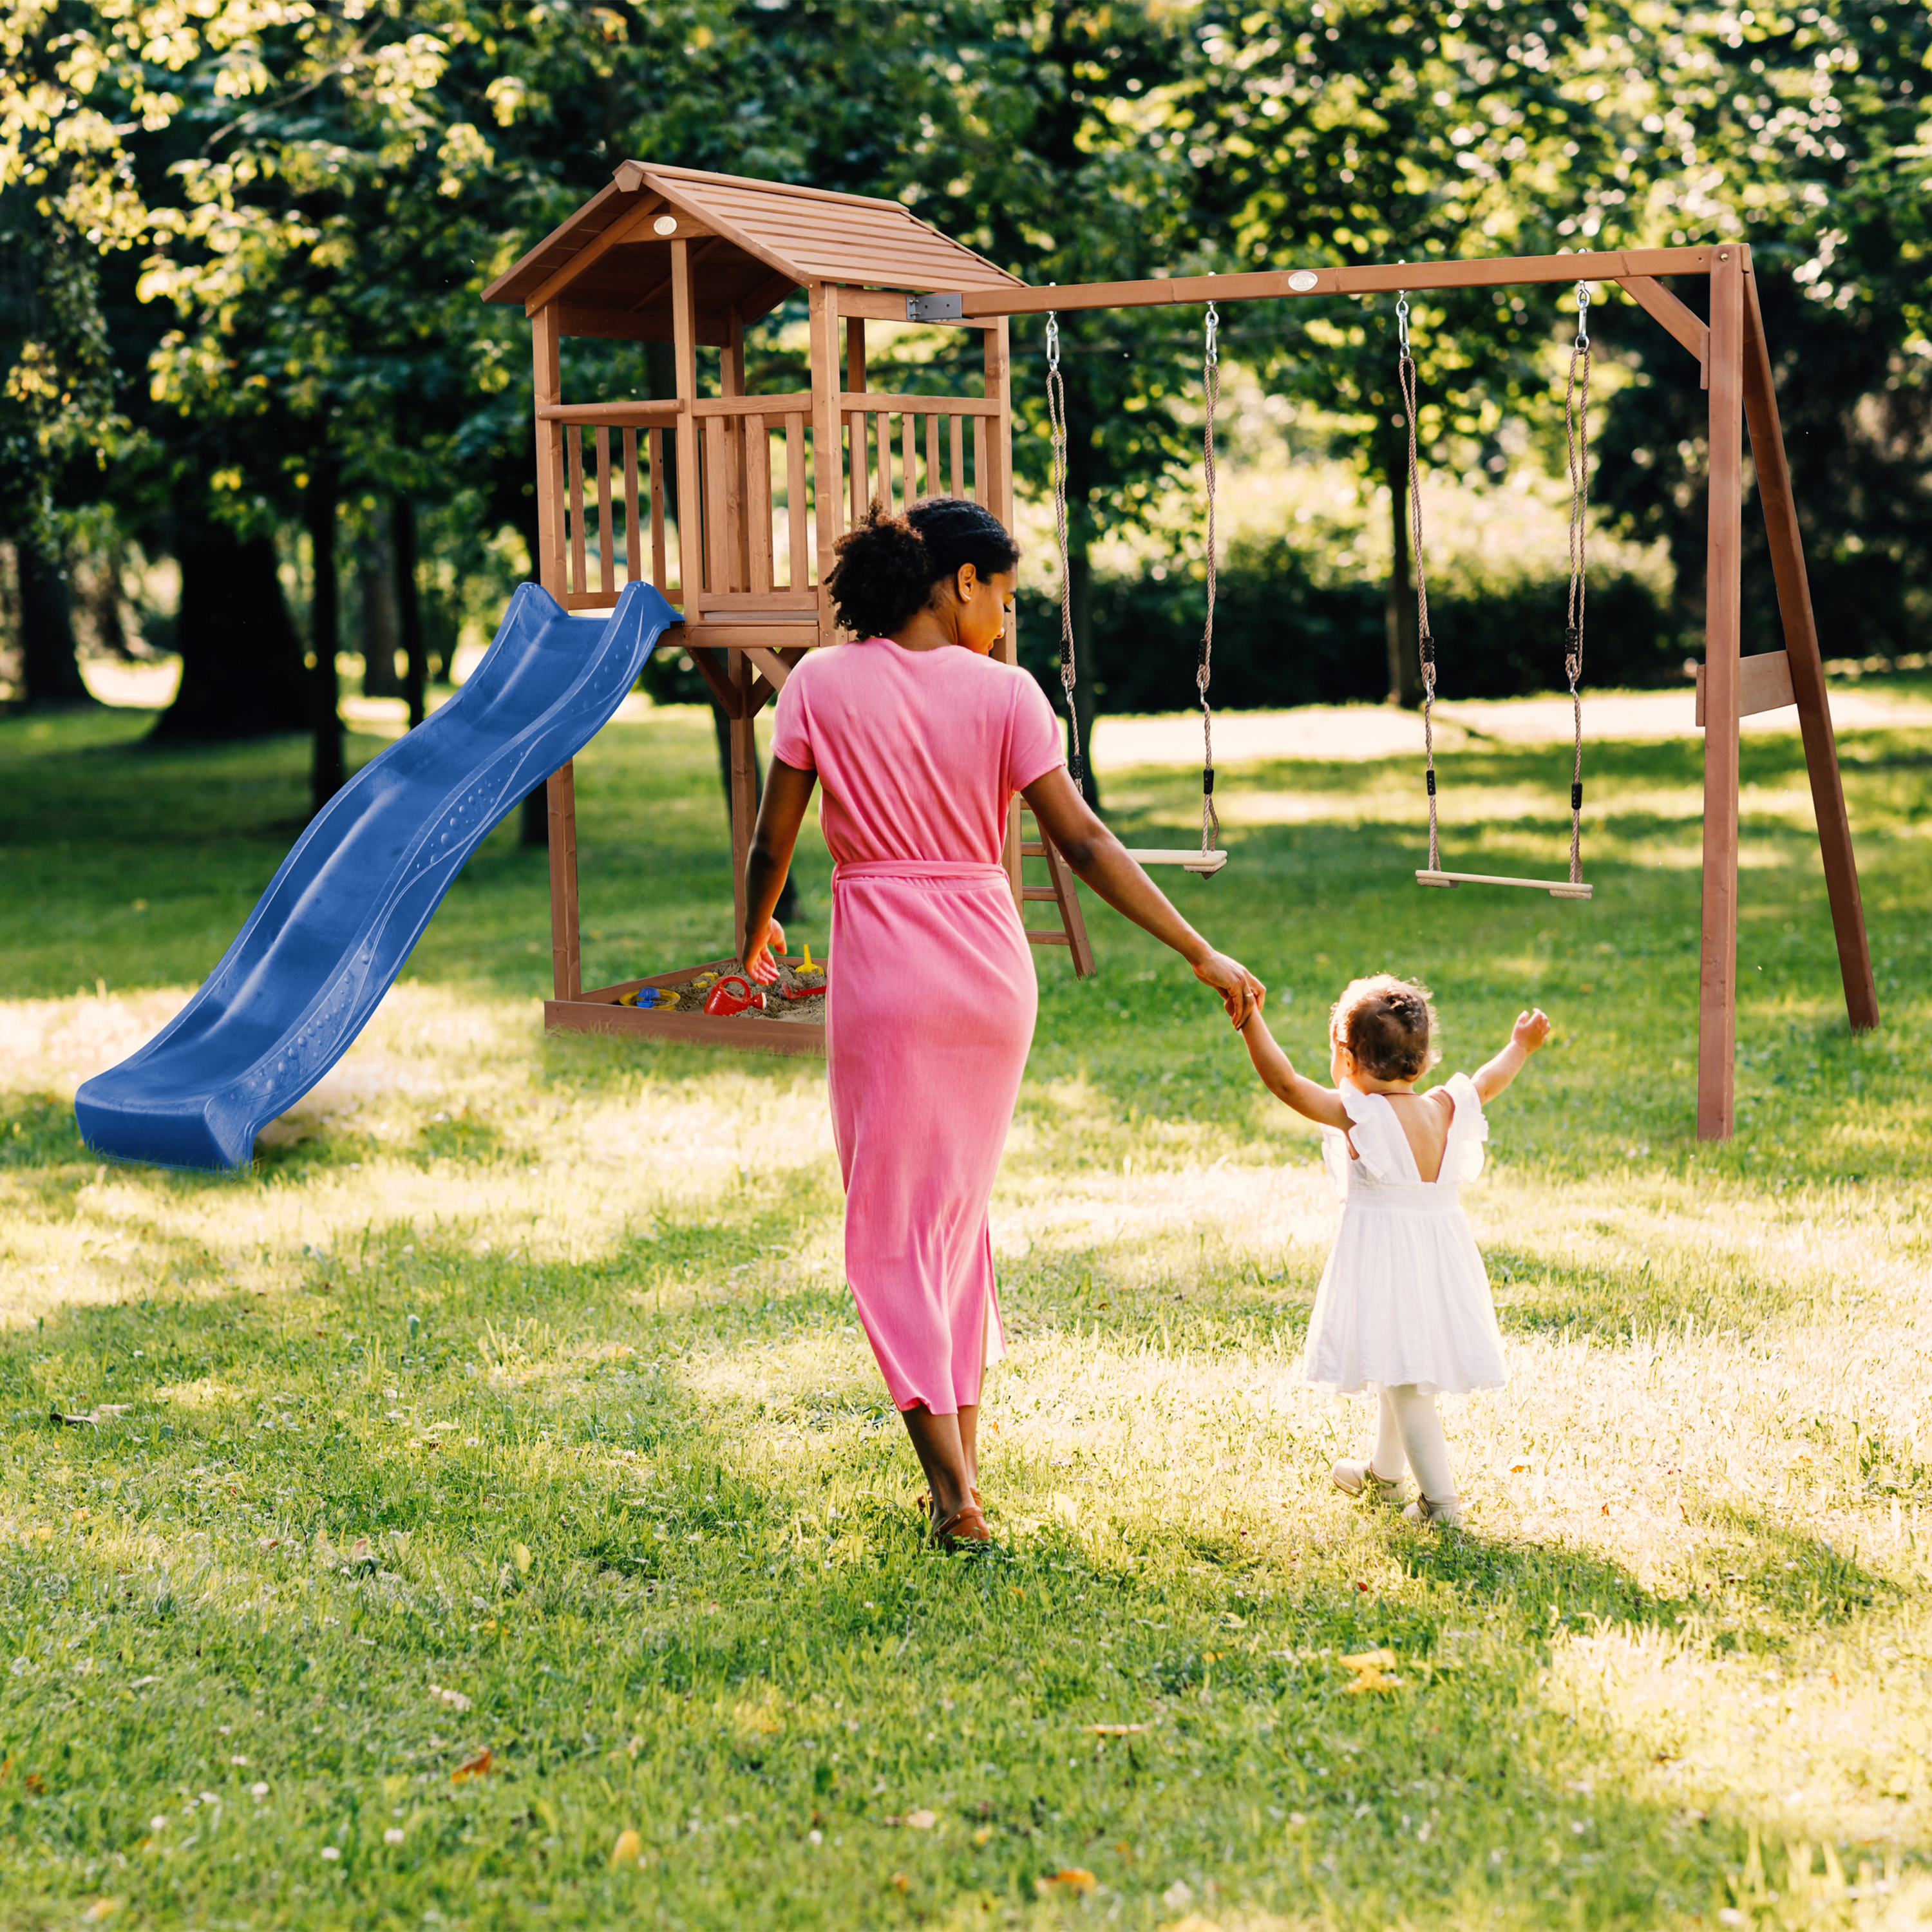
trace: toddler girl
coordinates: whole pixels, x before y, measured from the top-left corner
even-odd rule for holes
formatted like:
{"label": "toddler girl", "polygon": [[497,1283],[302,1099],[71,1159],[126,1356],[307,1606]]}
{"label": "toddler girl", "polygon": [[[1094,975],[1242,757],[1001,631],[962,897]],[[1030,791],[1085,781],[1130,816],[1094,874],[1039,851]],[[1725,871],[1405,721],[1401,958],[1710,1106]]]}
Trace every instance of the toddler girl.
{"label": "toddler girl", "polygon": [[1504,1090],[1548,1036],[1551,1024],[1540,1010],[1519,1015],[1509,1042],[1472,1077],[1462,1072],[1419,1096],[1414,1084],[1436,1061],[1435,1016],[1426,989],[1385,974],[1352,981],[1333,1007],[1330,1088],[1297,1074],[1256,1010],[1241,1029],[1257,1073],[1278,1099],[1323,1127],[1324,1153],[1344,1210],[1335,1245],[1318,1288],[1306,1344],[1304,1372],[1309,1382],[1352,1393],[1372,1383],[1378,1389],[1380,1426],[1368,1460],[1336,1462],[1331,1479],[1343,1491],[1391,1504],[1401,1500],[1405,1471],[1413,1470],[1420,1496],[1403,1511],[1409,1521],[1460,1523],[1460,1508],[1435,1396],[1504,1384],[1500,1338],[1484,1266],[1460,1204],[1458,1186],[1480,1174],[1488,1130],[1483,1106]]}

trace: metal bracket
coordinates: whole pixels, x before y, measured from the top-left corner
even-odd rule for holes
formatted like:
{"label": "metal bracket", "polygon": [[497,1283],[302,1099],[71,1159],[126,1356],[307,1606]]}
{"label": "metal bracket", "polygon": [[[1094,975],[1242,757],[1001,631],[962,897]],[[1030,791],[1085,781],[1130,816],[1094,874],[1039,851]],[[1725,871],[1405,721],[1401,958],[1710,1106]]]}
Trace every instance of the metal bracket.
{"label": "metal bracket", "polygon": [[963,293],[956,292],[908,296],[906,301],[907,320],[914,322],[940,322],[963,320]]}

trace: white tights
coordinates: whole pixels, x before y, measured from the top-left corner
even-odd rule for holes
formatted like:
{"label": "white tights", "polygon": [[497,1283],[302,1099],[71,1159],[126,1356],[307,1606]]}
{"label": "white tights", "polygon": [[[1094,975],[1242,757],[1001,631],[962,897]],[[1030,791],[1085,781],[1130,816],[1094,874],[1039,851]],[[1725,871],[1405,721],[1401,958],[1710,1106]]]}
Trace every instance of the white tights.
{"label": "white tights", "polygon": [[1386,1482],[1400,1478],[1407,1469],[1412,1469],[1423,1496],[1433,1504],[1454,1501],[1456,1492],[1448,1447],[1433,1395],[1423,1394],[1414,1384],[1379,1388],[1378,1431],[1370,1466],[1374,1474]]}

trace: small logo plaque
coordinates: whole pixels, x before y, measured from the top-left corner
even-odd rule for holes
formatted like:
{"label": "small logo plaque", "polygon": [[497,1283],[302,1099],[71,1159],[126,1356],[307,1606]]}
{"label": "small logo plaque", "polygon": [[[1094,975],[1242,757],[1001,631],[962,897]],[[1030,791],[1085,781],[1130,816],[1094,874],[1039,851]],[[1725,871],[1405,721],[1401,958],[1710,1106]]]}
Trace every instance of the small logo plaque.
{"label": "small logo plaque", "polygon": [[1291,273],[1288,280],[1288,288],[1296,292],[1306,292],[1318,286],[1320,278],[1317,272],[1304,269]]}

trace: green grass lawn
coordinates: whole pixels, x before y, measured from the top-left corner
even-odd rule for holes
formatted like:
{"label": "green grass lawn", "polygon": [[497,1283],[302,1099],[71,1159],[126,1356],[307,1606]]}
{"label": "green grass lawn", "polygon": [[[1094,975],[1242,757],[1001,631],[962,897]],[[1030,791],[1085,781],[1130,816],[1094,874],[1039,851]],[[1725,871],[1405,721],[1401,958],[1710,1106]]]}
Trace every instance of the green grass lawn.
{"label": "green grass lawn", "polygon": [[[364,1039],[236,1179],[100,1166],[76,1138],[72,1088],[167,1015],[224,948],[302,822],[304,747],[149,752],[134,714],[0,721],[0,1927],[1058,1926],[1410,1928],[1919,1925],[1932,1916],[1932,1421],[1924,1060],[1932,948],[1932,744],[1912,732],[1848,734],[1843,746],[1885,1024],[1847,1034],[1796,736],[1746,738],[1738,1137],[1722,1148],[1693,1138],[1700,787],[1694,743],[1594,746],[1586,855],[1595,901],[1420,892],[1418,775],[1393,764],[1276,764],[1225,772],[1229,870],[1172,886],[1190,916],[1268,980],[1277,1034],[1311,1063],[1342,981],[1387,966],[1434,986],[1451,1066],[1473,1066],[1535,1000],[1559,1035],[1494,1113],[1490,1173],[1468,1194],[1509,1342],[1510,1390],[1445,1406],[1472,1531],[1417,1534],[1332,1492],[1327,1464],[1358,1442],[1366,1407],[1301,1389],[1297,1355],[1334,1214],[1311,1134],[1260,1093],[1214,1004],[1177,963],[1088,898],[1099,978],[1044,956],[1040,1028],[994,1212],[1012,1357],[988,1384],[985,1481],[998,1552],[946,1558],[921,1545],[914,1468],[842,1285],[838,1192],[817,1065],[541,1035],[548,937],[544,863],[500,830],[471,862]],[[661,970],[728,949],[730,891],[710,722],[664,712],[610,728],[578,765],[587,984]],[[1460,752],[1444,764],[1444,848],[1460,870],[1554,870],[1566,847],[1567,754],[1552,748]],[[1193,807],[1184,770],[1118,776],[1108,802],[1136,842],[1182,843]],[[829,866],[808,835],[796,937],[824,941]],[[1340,1659],[1384,1648],[1396,1663],[1370,1690]]]}

